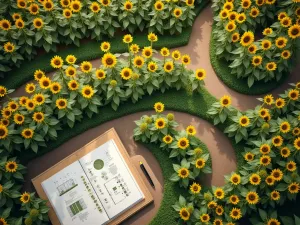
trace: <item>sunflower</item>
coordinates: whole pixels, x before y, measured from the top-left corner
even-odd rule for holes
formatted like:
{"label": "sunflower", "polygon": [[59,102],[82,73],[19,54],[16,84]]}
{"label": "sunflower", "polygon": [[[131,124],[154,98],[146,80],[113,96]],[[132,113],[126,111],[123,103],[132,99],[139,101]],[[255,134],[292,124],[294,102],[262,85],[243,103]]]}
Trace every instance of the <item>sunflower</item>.
{"label": "sunflower", "polygon": [[172,143],[173,139],[170,135],[166,135],[165,137],[164,135],[163,142],[167,144],[168,144]]}
{"label": "sunflower", "polygon": [[11,112],[15,112],[19,107],[18,103],[14,101],[10,101],[8,104],[8,107]]}
{"label": "sunflower", "polygon": [[179,8],[175,8],[173,12],[173,14],[175,18],[179,18],[182,14],[182,10]]}
{"label": "sunflower", "polygon": [[72,17],[72,11],[69,9],[67,8],[63,10],[63,16],[68,19]]}
{"label": "sunflower", "polygon": [[160,118],[156,119],[155,123],[155,127],[158,129],[162,129],[165,128],[166,124],[165,119],[163,118]]}
{"label": "sunflower", "polygon": [[13,173],[17,171],[18,165],[15,161],[7,161],[5,165],[6,172],[8,172]]}
{"label": "sunflower", "polygon": [[189,147],[189,140],[187,138],[184,137],[180,138],[177,142],[177,147],[183,150],[184,150]]}
{"label": "sunflower", "polygon": [[151,31],[148,35],[148,41],[153,42],[157,42],[158,40],[158,38],[156,34],[152,32]]}
{"label": "sunflower", "polygon": [[158,68],[158,67],[156,63],[156,62],[151,61],[150,63],[149,61],[148,67],[147,67],[150,72],[155,72]]}
{"label": "sunflower", "polygon": [[101,51],[106,52],[108,52],[109,51],[111,46],[109,42],[102,42],[100,46]]}
{"label": "sunflower", "polygon": [[202,169],[205,165],[206,163],[204,159],[202,158],[198,158],[195,163],[196,168],[198,169]]}
{"label": "sunflower", "polygon": [[167,61],[166,63],[165,61],[164,67],[164,71],[168,73],[172,72],[174,68],[174,65],[172,61]]}
{"label": "sunflower", "polygon": [[241,24],[242,22],[243,24],[246,20],[246,14],[244,13],[239,13],[237,17],[236,21]]}
{"label": "sunflower", "polygon": [[251,44],[248,48],[248,52],[251,54],[255,54],[257,50],[257,46],[255,44]]}
{"label": "sunflower", "polygon": [[205,79],[206,75],[206,71],[203,69],[197,69],[195,73],[195,76],[197,80],[201,80],[200,81]]}
{"label": "sunflower", "polygon": [[92,64],[91,63],[87,61],[83,61],[80,66],[82,72],[85,73],[90,73],[92,69]]}
{"label": "sunflower", "polygon": [[40,94],[36,94],[33,96],[33,100],[36,105],[42,105],[45,101],[45,96],[43,94],[39,93]]}
{"label": "sunflower", "polygon": [[213,209],[213,208],[217,207],[217,203],[214,201],[210,201],[207,205],[207,206],[209,209]]}
{"label": "sunflower", "polygon": [[286,169],[291,172],[294,172],[297,168],[296,163],[293,161],[289,161],[286,165]]}
{"label": "sunflower", "polygon": [[253,32],[249,31],[245,32],[242,36],[240,40],[241,45],[245,47],[248,46],[252,44],[254,40],[254,36]]}
{"label": "sunflower", "polygon": [[126,67],[122,69],[120,73],[120,74],[122,78],[122,79],[127,80],[129,80],[132,76],[133,71],[129,68],[127,67]]}
{"label": "sunflower", "polygon": [[137,54],[138,53],[140,48],[139,45],[135,44],[131,44],[133,45],[130,45],[130,51],[135,54]]}
{"label": "sunflower", "polygon": [[206,223],[208,223],[210,219],[210,218],[209,214],[202,214],[200,217],[201,222]]}
{"label": "sunflower", "polygon": [[238,196],[236,195],[231,195],[229,198],[230,203],[234,205],[237,205],[239,202],[240,201]]}
{"label": "sunflower", "polygon": [[61,86],[59,82],[53,82],[52,84],[51,82],[50,91],[54,94],[56,94],[60,92],[61,90]]}
{"label": "sunflower", "polygon": [[278,37],[275,42],[276,46],[281,49],[282,47],[283,49],[286,45],[288,41],[287,38],[283,37]]}
{"label": "sunflower", "polygon": [[272,44],[270,40],[264,40],[261,42],[261,46],[263,50],[269,50],[271,48]]}
{"label": "sunflower", "polygon": [[269,186],[273,186],[275,182],[275,180],[273,176],[267,176],[265,180],[266,184]]}
{"label": "sunflower", "polygon": [[238,13],[233,11],[231,12],[229,12],[228,19],[232,21],[235,21],[237,17]]}
{"label": "sunflower", "polygon": [[248,192],[246,196],[246,200],[248,203],[249,204],[257,204],[259,201],[259,197],[257,193],[255,192],[249,191],[251,192]]}
{"label": "sunflower", "polygon": [[8,53],[10,53],[14,52],[15,48],[14,44],[10,42],[6,42],[3,47],[4,51]]}
{"label": "sunflower", "polygon": [[60,3],[63,8],[69,7],[70,3],[70,0],[60,0]]}
{"label": "sunflower", "polygon": [[72,11],[73,12],[79,12],[80,11],[82,6],[80,1],[76,0],[72,0],[74,1],[71,1],[70,8]]}
{"label": "sunflower", "polygon": [[67,99],[62,98],[58,98],[56,101],[56,106],[59,110],[64,109],[67,107]]}
{"label": "sunflower", "polygon": [[19,103],[21,106],[25,106],[28,99],[28,98],[29,97],[23,96],[19,98]]}
{"label": "sunflower", "polygon": [[193,136],[196,134],[196,130],[194,126],[189,125],[186,129],[187,134]]}
{"label": "sunflower", "polygon": [[154,108],[157,113],[160,113],[164,111],[164,104],[160,102],[156,102],[154,105]]}
{"label": "sunflower", "polygon": [[62,67],[63,65],[63,59],[59,56],[55,55],[57,56],[55,56],[52,58],[50,63],[52,67],[58,69]]}
{"label": "sunflower", "polygon": [[2,120],[1,119],[0,130],[0,140],[3,139],[5,139],[8,135],[8,130],[6,126],[1,124],[3,124]]}
{"label": "sunflower", "polygon": [[295,14],[298,16],[296,17],[300,17],[300,7],[297,7],[295,11]]}
{"label": "sunflower", "polygon": [[251,8],[249,15],[254,18],[255,18],[259,15],[260,11],[257,7],[252,7],[254,8]]}
{"label": "sunflower", "polygon": [[132,35],[128,34],[126,34],[125,36],[124,34],[123,41],[124,43],[129,44],[133,41],[133,39]]}
{"label": "sunflower", "polygon": [[124,4],[124,10],[129,11],[131,11],[133,7],[133,3],[132,2],[127,0]]}
{"label": "sunflower", "polygon": [[20,8],[26,8],[27,6],[27,4],[25,0],[17,0],[17,7]]}
{"label": "sunflower", "polygon": [[251,0],[242,0],[241,3],[241,5],[243,9],[247,9],[250,8],[251,4]]}
{"label": "sunflower", "polygon": [[11,117],[12,113],[10,109],[11,108],[5,107],[7,108],[3,108],[1,111],[2,116],[6,119],[9,119]]}
{"label": "sunflower", "polygon": [[234,21],[231,21],[227,23],[226,27],[225,27],[228,32],[231,32],[235,30],[236,29],[236,25]]}
{"label": "sunflower", "polygon": [[240,38],[240,37],[239,33],[236,32],[232,34],[231,39],[233,43],[238,42]]}
{"label": "sunflower", "polygon": [[33,3],[32,3],[29,8],[29,10],[30,14],[35,15],[37,15],[39,12],[39,6],[37,4]]}
{"label": "sunflower", "polygon": [[254,158],[254,154],[249,152],[248,152],[244,155],[244,159],[247,161],[252,161]]}
{"label": "sunflower", "polygon": [[40,18],[36,18],[33,20],[33,24],[36,29],[41,29],[42,28],[44,23],[42,19]]}
{"label": "sunflower", "polygon": [[[297,89],[300,89],[300,82],[298,82],[296,83],[296,87]],[[1,91],[0,91],[0,94],[1,94]],[[1,87],[1,86],[0,86]],[[0,89],[1,90],[1,89]]]}
{"label": "sunflower", "polygon": [[46,77],[42,77],[39,81],[39,84],[42,89],[46,89],[50,88],[51,84],[51,82],[50,78],[45,76]]}
{"label": "sunflower", "polygon": [[[3,218],[0,218],[0,224],[3,225],[8,225],[7,221]],[[0,194],[2,192],[1,190]],[[2,186],[1,185],[1,187],[2,187]]]}
{"label": "sunflower", "polygon": [[26,139],[31,139],[33,137],[34,133],[34,131],[33,130],[29,128],[26,128],[22,130],[21,135]]}
{"label": "sunflower", "polygon": [[215,210],[216,214],[220,216],[224,213],[224,209],[223,206],[219,205],[215,208]]}
{"label": "sunflower", "polygon": [[73,55],[68,55],[66,58],[66,62],[69,64],[74,64],[76,62],[77,58]]}
{"label": "sunflower", "polygon": [[15,26],[19,29],[23,29],[25,25],[24,21],[21,19],[17,19],[15,22]]}
{"label": "sunflower", "polygon": [[292,23],[292,21],[290,17],[287,16],[282,19],[280,21],[281,26],[287,28],[285,27],[290,27]]}
{"label": "sunflower", "polygon": [[142,51],[142,55],[146,58],[148,58],[152,57],[153,51],[151,47],[144,47]]}
{"label": "sunflower", "polygon": [[285,100],[282,98],[278,98],[277,100],[276,98],[275,104],[276,108],[278,108],[279,109],[284,107],[285,105]]}
{"label": "sunflower", "polygon": [[36,70],[34,73],[34,78],[37,82],[38,81],[43,77],[45,76],[45,73],[41,70]]}
{"label": "sunflower", "polygon": [[259,111],[259,115],[262,119],[263,118],[268,115],[269,115],[269,110],[265,108],[261,108]]}
{"label": "sunflower", "polygon": [[247,127],[250,123],[250,121],[249,117],[248,117],[244,115],[245,116],[241,116],[239,119],[239,125],[243,127]]}
{"label": "sunflower", "polygon": [[279,169],[273,169],[271,173],[271,175],[274,179],[276,181],[280,181],[283,177],[283,172]]}
{"label": "sunflower", "polygon": [[91,86],[90,85],[86,85],[82,88],[81,93],[83,97],[88,99],[92,98],[95,92]]}
{"label": "sunflower", "polygon": [[222,107],[227,107],[231,105],[231,100],[230,96],[225,95],[220,99],[220,103]]}
{"label": "sunflower", "polygon": [[295,89],[293,89],[289,91],[288,96],[290,100],[294,100],[294,101],[298,99],[299,97],[299,91]]}
{"label": "sunflower", "polygon": [[44,121],[44,113],[42,112],[35,112],[32,117],[32,118],[35,122],[40,123]]}
{"label": "sunflower", "polygon": [[75,70],[77,69],[72,66],[68,66],[65,71],[66,76],[71,77],[75,77],[76,76],[76,72],[78,72]]}
{"label": "sunflower", "polygon": [[101,4],[105,7],[106,7],[112,2],[109,0],[101,0]]}
{"label": "sunflower", "polygon": [[102,63],[105,67],[110,68],[116,67],[115,66],[117,62],[117,60],[116,56],[110,53],[106,53],[102,58]]}
{"label": "sunflower", "polygon": [[300,137],[299,137],[295,139],[294,142],[294,147],[298,150],[300,150]]}
{"label": "sunflower", "polygon": [[279,135],[276,136],[272,138],[272,142],[275,147],[280,147],[283,143],[283,138]]}
{"label": "sunflower", "polygon": [[0,97],[4,97],[7,93],[7,91],[6,87],[0,85]]}
{"label": "sunflower", "polygon": [[221,10],[219,15],[220,17],[220,18],[224,20],[225,19],[229,16],[229,11],[226,9],[222,9],[224,10]]}
{"label": "sunflower", "polygon": [[260,164],[264,166],[266,166],[270,164],[271,162],[271,157],[267,155],[264,155],[260,157]]}
{"label": "sunflower", "polygon": [[263,98],[265,104],[270,105],[272,105],[274,101],[274,99],[271,93],[270,95],[268,95],[264,96],[264,100]]}
{"label": "sunflower", "polygon": [[295,182],[291,183],[288,187],[288,191],[292,194],[295,194],[299,192],[300,188],[300,187],[299,183]]}
{"label": "sunflower", "polygon": [[242,216],[241,210],[238,208],[233,208],[230,212],[230,217],[233,219],[237,220],[241,218]]}
{"label": "sunflower", "polygon": [[98,13],[101,9],[101,8],[98,2],[92,2],[92,4],[90,6],[91,11],[94,13]]}
{"label": "sunflower", "polygon": [[20,14],[18,13],[13,13],[12,17],[14,21],[15,21],[22,18]]}
{"label": "sunflower", "polygon": [[228,1],[224,3],[223,8],[224,9],[229,10],[227,11],[232,11],[234,8],[234,4],[232,2],[228,2]]}
{"label": "sunflower", "polygon": [[186,168],[182,168],[178,170],[178,175],[180,178],[184,178],[183,179],[188,177],[189,175],[189,170]]}
{"label": "sunflower", "polygon": [[47,11],[52,11],[54,7],[54,2],[53,4],[52,0],[46,0],[43,4],[43,6],[46,12]]}
{"label": "sunflower", "polygon": [[163,47],[160,52],[160,54],[164,57],[166,57],[170,55],[170,52],[168,48],[164,47]]}
{"label": "sunflower", "polygon": [[283,158],[287,158],[290,154],[290,149],[286,147],[282,147],[284,148],[281,148],[280,153]]}
{"label": "sunflower", "polygon": [[275,3],[277,1],[275,0],[265,0],[266,2],[266,4],[271,5]]}
{"label": "sunflower", "polygon": [[286,12],[280,12],[278,15],[278,20],[282,20],[284,18],[288,16]]}
{"label": "sunflower", "polygon": [[191,6],[190,7],[194,5],[194,1],[196,0],[187,0],[185,1],[187,6]]}
{"label": "sunflower", "polygon": [[213,225],[223,225],[223,221],[220,219],[215,219],[213,223]]}
{"label": "sunflower", "polygon": [[239,174],[234,173],[231,177],[230,180],[230,182],[234,185],[236,185],[240,184],[241,180],[241,178]]}
{"label": "sunflower", "polygon": [[21,195],[20,200],[21,202],[25,204],[29,202],[30,200],[30,194],[26,192],[25,192]]}
{"label": "sunflower", "polygon": [[291,55],[291,52],[288,50],[284,50],[281,54],[281,58],[285,59],[289,59]]}
{"label": "sunflower", "polygon": [[268,35],[269,35],[273,33],[273,29],[271,28],[265,28],[263,32],[263,35],[267,36]]}
{"label": "sunflower", "polygon": [[0,125],[2,125],[6,127],[8,127],[8,126],[10,123],[9,119],[2,118],[0,121]]}
{"label": "sunflower", "polygon": [[279,127],[281,132],[284,133],[288,133],[290,131],[291,127],[289,122],[285,121],[286,122],[282,122]]}
{"label": "sunflower", "polygon": [[175,60],[179,60],[181,58],[181,54],[179,50],[176,50],[172,52],[172,58]]}
{"label": "sunflower", "polygon": [[267,221],[267,225],[280,225],[280,222],[276,219],[271,218]]}
{"label": "sunflower", "polygon": [[28,99],[26,103],[26,109],[29,111],[31,111],[35,109],[36,105],[36,104],[33,100],[29,99]]}
{"label": "sunflower", "polygon": [[185,54],[186,55],[183,55],[181,60],[182,62],[182,64],[187,65],[191,63],[191,59],[189,55]]}
{"label": "sunflower", "polygon": [[156,1],[154,5],[156,11],[162,11],[164,8],[164,4],[160,1]]}
{"label": "sunflower", "polygon": [[137,68],[142,68],[144,64],[144,58],[140,56],[136,56],[133,61],[134,61],[134,66]]}
{"label": "sunflower", "polygon": [[11,27],[11,22],[8,20],[5,19],[1,20],[1,21],[0,25],[2,30],[6,30],[6,31],[10,29]]}
{"label": "sunflower", "polygon": [[99,80],[105,79],[106,78],[106,74],[104,70],[102,69],[97,69],[96,72],[96,78]]}
{"label": "sunflower", "polygon": [[79,87],[79,85],[77,81],[75,80],[70,80],[68,83],[68,88],[73,91],[78,89]]}
{"label": "sunflower", "polygon": [[300,133],[300,128],[299,127],[295,127],[292,132],[292,133],[294,136],[298,136]]}
{"label": "sunflower", "polygon": [[194,194],[199,194],[201,190],[202,189],[200,185],[194,182],[192,183],[194,184],[190,185],[190,191]]}
{"label": "sunflower", "polygon": [[189,220],[190,216],[190,213],[187,208],[181,208],[179,212],[180,218],[185,221]]}
{"label": "sunflower", "polygon": [[261,182],[261,178],[257,173],[256,175],[255,173],[251,175],[249,179],[249,182],[253,185],[259,185]]}
{"label": "sunflower", "polygon": [[219,199],[223,199],[225,197],[225,193],[223,189],[221,188],[217,188],[214,193],[214,196]]}

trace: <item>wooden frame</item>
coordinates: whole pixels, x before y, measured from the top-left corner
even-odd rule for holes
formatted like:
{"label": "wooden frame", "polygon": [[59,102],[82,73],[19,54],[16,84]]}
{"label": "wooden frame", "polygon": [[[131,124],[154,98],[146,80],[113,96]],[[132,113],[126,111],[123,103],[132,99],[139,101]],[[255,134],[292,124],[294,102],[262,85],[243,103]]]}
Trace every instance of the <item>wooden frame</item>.
{"label": "wooden frame", "polygon": [[53,225],[61,225],[57,216],[41,185],[42,182],[55,174],[79,159],[90,152],[94,150],[101,145],[112,139],[113,139],[126,163],[131,172],[139,186],[145,197],[144,199],[126,211],[122,214],[112,220],[107,224],[111,225],[115,225],[120,223],[147,205],[153,202],[153,198],[150,192],[143,181],[135,167],[132,163],[128,154],[119,137],[114,128],[112,128],[97,138],[90,142],[61,161],[38,176],[32,179],[32,182],[39,196],[43,199],[48,201],[47,205],[50,207],[49,213],[49,217]]}

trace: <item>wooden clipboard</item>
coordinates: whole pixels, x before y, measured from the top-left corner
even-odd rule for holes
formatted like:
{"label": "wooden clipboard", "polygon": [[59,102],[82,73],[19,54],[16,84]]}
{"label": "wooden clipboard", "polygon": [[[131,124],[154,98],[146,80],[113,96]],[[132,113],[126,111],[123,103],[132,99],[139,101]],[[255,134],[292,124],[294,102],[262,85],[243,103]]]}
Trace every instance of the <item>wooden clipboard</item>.
{"label": "wooden clipboard", "polygon": [[132,174],[134,177],[144,195],[144,199],[120,215],[109,222],[108,225],[115,225],[119,224],[152,202],[153,202],[153,198],[150,192],[143,181],[135,167],[132,163],[128,154],[119,137],[114,128],[111,129],[73,153],[64,159],[59,162],[55,165],[36,177],[31,180],[39,196],[43,199],[48,201],[47,205],[50,207],[49,213],[49,217],[53,225],[61,225],[61,224],[48,198],[41,185],[41,183],[63,169],[79,159],[90,152],[94,150],[101,145],[112,139],[113,139]]}

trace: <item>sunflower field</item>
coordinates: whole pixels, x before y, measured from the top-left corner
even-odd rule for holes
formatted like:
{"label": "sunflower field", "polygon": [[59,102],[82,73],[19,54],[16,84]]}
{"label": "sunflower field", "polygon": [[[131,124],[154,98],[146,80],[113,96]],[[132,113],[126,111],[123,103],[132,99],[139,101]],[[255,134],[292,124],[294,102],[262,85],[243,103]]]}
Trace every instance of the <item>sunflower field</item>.
{"label": "sunflower field", "polygon": [[[125,53],[126,57],[110,53],[110,42],[103,42],[100,47],[105,53],[101,59],[102,65],[98,68],[94,68],[90,62],[86,61],[77,66],[75,55],[68,55],[64,60],[59,56],[52,57],[50,65],[57,70],[51,78],[39,69],[34,72],[34,81],[25,86],[26,95],[12,98],[8,95],[14,91],[0,85],[0,100],[4,103],[1,111],[0,130],[0,224],[18,225],[47,224],[48,218],[47,214],[48,210],[45,201],[35,197],[34,193],[20,193],[22,185],[25,168],[15,156],[17,152],[31,150],[37,153],[40,147],[45,147],[47,143],[57,138],[57,131],[67,126],[72,127],[85,116],[92,117],[92,115],[100,113],[99,109],[105,105],[110,105],[115,111],[122,102],[130,100],[135,103],[147,94],[151,95],[154,90],[164,92],[169,89],[185,89],[189,92],[201,91],[206,74],[203,69],[199,69],[195,72],[185,68],[192,61],[188,55],[182,55],[177,49],[172,52],[167,48],[162,48],[160,52],[162,59],[153,57],[155,50],[151,47],[158,38],[153,32],[148,35],[149,45],[141,50],[138,45],[133,43],[133,38],[130,34],[124,35],[123,42],[128,48],[128,53]],[[11,211],[21,211],[22,217],[10,213]],[[175,127],[176,123],[172,121],[170,126]],[[164,133],[163,125],[159,123],[162,132]],[[160,122],[166,124],[166,118]],[[179,154],[173,153],[174,157]]]}
{"label": "sunflower field", "polygon": [[273,0],[225,0],[220,1],[214,1],[212,7],[214,11],[214,24],[213,35],[216,45],[216,54],[219,59],[228,62],[232,75],[236,76],[238,79],[242,78],[247,80],[248,86],[251,87],[255,82],[260,81],[267,82],[274,79],[278,81],[283,77],[290,73],[295,63],[296,53],[300,46],[300,0],[279,1]]}
{"label": "sunflower field", "polygon": [[194,4],[200,4],[200,1],[190,0],[183,1],[179,0],[158,1],[138,0],[102,0],[96,1],[62,0],[58,1],[48,0],[18,0],[14,1],[2,0],[0,6],[0,50],[2,53],[0,56],[0,76],[11,70],[15,66],[19,67],[23,59],[29,60],[33,58],[41,49],[47,52],[52,51],[57,51],[57,44],[74,44],[79,46],[82,39],[92,39],[101,40],[108,37],[110,38],[116,35],[116,32],[125,31],[132,33],[139,31],[155,32],[162,34],[168,33],[173,34],[182,32],[184,28],[192,26],[195,17]]}

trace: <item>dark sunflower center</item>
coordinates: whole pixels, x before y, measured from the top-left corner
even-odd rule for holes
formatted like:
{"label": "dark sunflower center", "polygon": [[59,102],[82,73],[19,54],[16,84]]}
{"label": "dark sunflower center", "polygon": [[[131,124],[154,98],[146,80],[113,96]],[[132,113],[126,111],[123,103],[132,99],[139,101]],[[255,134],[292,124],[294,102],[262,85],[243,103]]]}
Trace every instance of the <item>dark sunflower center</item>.
{"label": "dark sunflower center", "polygon": [[108,58],[107,57],[106,62],[108,65],[112,65],[113,63],[113,59],[112,58]]}
{"label": "dark sunflower center", "polygon": [[45,5],[46,8],[50,9],[52,6],[53,5],[49,2],[48,1]]}
{"label": "dark sunflower center", "polygon": [[78,4],[74,4],[73,7],[76,11],[77,10],[79,9],[79,5]]}
{"label": "dark sunflower center", "polygon": [[234,183],[237,183],[238,182],[238,178],[236,177],[234,177],[233,180]]}
{"label": "dark sunflower center", "polygon": [[36,117],[37,120],[41,120],[42,119],[42,115],[41,114],[37,114]]}
{"label": "dark sunflower center", "polygon": [[128,9],[128,10],[132,8],[131,5],[132,4],[126,4],[126,9]]}
{"label": "dark sunflower center", "polygon": [[254,177],[253,176],[252,181],[256,183],[257,181],[258,183],[258,178],[256,177]]}
{"label": "dark sunflower center", "polygon": [[31,135],[31,131],[27,130],[26,132],[25,130],[25,136],[30,136]]}
{"label": "dark sunflower center", "polygon": [[247,119],[244,118],[241,120],[242,124],[246,124],[247,123]]}
{"label": "dark sunflower center", "polygon": [[6,132],[5,131],[3,128],[0,128],[0,135],[1,137],[5,135]]}
{"label": "dark sunflower center", "polygon": [[36,21],[36,23],[35,23],[37,27],[40,27],[42,25],[40,21]]}
{"label": "dark sunflower center", "polygon": [[170,70],[171,68],[170,64],[169,66],[168,64],[166,67],[167,70]]}
{"label": "dark sunflower center", "polygon": [[296,185],[292,185],[290,188],[290,190],[291,190],[293,191],[297,189]]}
{"label": "dark sunflower center", "polygon": [[23,122],[23,117],[22,116],[18,116],[17,120],[21,122],[22,120]]}
{"label": "dark sunflower center", "polygon": [[43,84],[45,87],[49,86],[50,83],[48,81],[44,81]]}
{"label": "dark sunflower center", "polygon": [[85,90],[85,94],[88,95],[92,94],[91,93],[91,91],[89,90]]}
{"label": "dark sunflower center", "polygon": [[273,176],[276,178],[277,178],[281,175],[277,172],[274,172]]}
{"label": "dark sunflower center", "polygon": [[249,194],[249,198],[251,201],[255,200],[255,197],[252,193],[250,196]]}
{"label": "dark sunflower center", "polygon": [[292,98],[295,98],[296,97],[296,93],[294,92],[292,92],[291,95]]}
{"label": "dark sunflower center", "polygon": [[250,37],[248,36],[247,36],[244,38],[244,42],[247,43],[250,41]]}
{"label": "dark sunflower center", "polygon": [[233,216],[238,216],[238,211],[233,211]]}
{"label": "dark sunflower center", "polygon": [[183,218],[184,217],[188,217],[188,212],[184,210],[182,213]]}
{"label": "dark sunflower center", "polygon": [[75,82],[71,84],[72,88],[76,88],[77,86],[77,84]]}
{"label": "dark sunflower center", "polygon": [[33,12],[37,12],[38,8],[36,6],[32,6],[31,11]]}
{"label": "dark sunflower center", "polygon": [[286,124],[284,124],[283,126],[282,124],[282,129],[285,130],[288,128]]}
{"label": "dark sunflower center", "polygon": [[9,164],[9,168],[11,169],[15,169],[15,165],[13,164]]}
{"label": "dark sunflower center", "polygon": [[263,158],[262,161],[263,163],[267,163],[268,161],[268,159],[267,158]]}
{"label": "dark sunflower center", "polygon": [[53,85],[53,90],[56,91],[60,90],[59,89],[59,88],[56,84],[54,87]]}
{"label": "dark sunflower center", "polygon": [[186,170],[182,170],[181,173],[181,175],[185,176],[187,174]]}
{"label": "dark sunflower center", "polygon": [[182,140],[180,143],[181,146],[186,146],[186,144],[187,144],[185,140]]}
{"label": "dark sunflower center", "polygon": [[60,101],[59,104],[61,106],[65,106],[65,102],[64,101]]}

